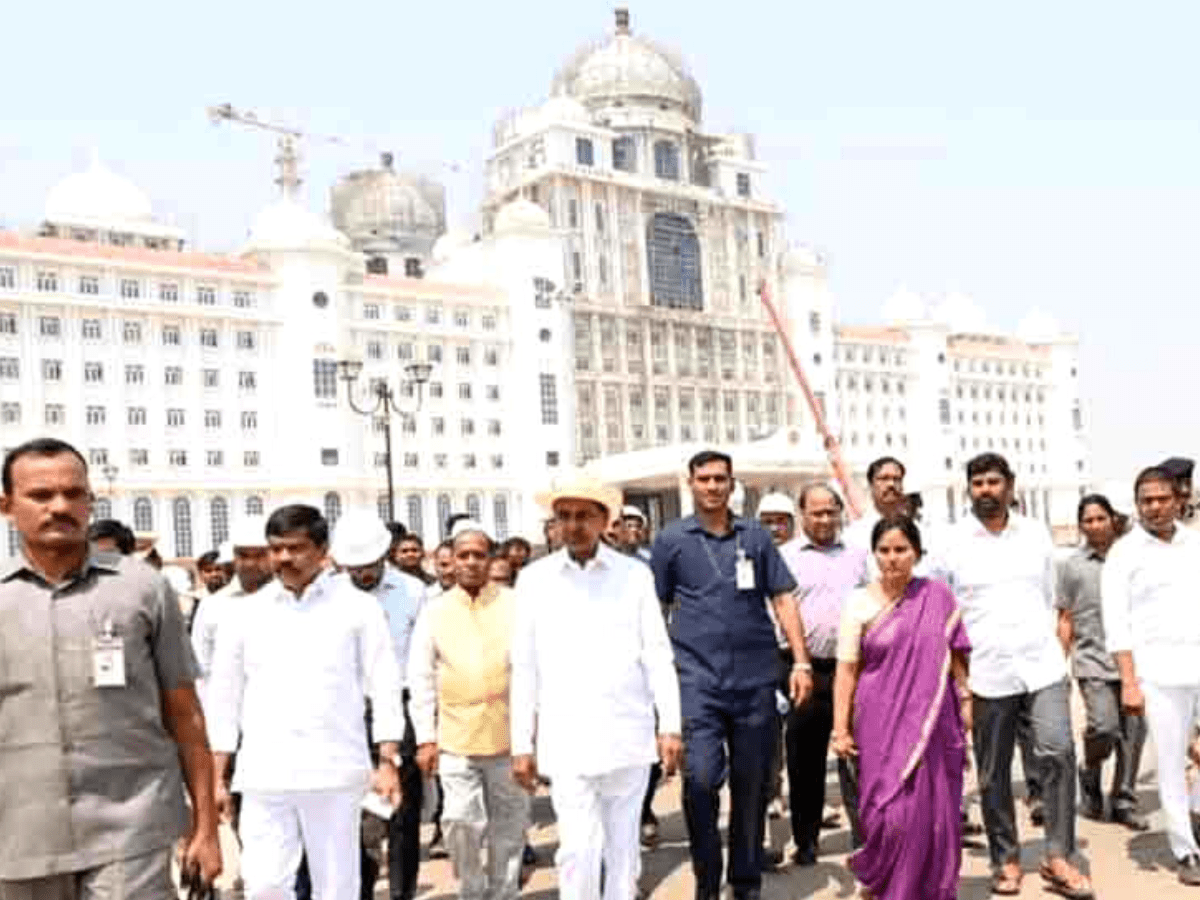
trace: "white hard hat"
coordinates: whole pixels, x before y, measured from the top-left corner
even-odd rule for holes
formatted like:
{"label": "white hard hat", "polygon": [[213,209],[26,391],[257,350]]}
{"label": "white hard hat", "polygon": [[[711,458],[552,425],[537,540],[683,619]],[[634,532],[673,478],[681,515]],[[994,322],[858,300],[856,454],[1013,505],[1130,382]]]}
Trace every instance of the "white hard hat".
{"label": "white hard hat", "polygon": [[387,553],[391,545],[391,533],[375,512],[364,509],[349,511],[340,518],[335,528],[331,544],[331,556],[338,565],[355,567],[370,565],[382,559]]}
{"label": "white hard hat", "polygon": [[217,553],[216,565],[226,565],[231,564],[234,560],[234,554],[233,550],[234,546],[232,541],[226,540],[219,545]]}
{"label": "white hard hat", "polygon": [[449,536],[452,539],[465,532],[477,532],[486,535],[488,534],[481,523],[472,519],[459,519],[454,525]]}
{"label": "white hard hat", "polygon": [[635,518],[640,519],[644,524],[647,520],[646,514],[638,507],[633,505],[625,505],[621,511],[621,518]]}
{"label": "white hard hat", "polygon": [[264,548],[270,545],[266,536],[266,518],[261,516],[246,516],[236,523],[233,529],[229,543],[231,557],[233,549],[240,548]]}
{"label": "white hard hat", "polygon": [[765,514],[784,514],[795,517],[795,505],[791,499],[782,493],[774,492],[765,495],[761,498],[757,513],[759,517]]}

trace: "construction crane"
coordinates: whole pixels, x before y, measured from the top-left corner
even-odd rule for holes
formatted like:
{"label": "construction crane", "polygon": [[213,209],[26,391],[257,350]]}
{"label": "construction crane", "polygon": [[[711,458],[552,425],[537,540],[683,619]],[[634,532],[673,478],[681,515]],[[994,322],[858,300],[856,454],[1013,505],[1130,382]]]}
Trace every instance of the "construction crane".
{"label": "construction crane", "polygon": [[349,146],[349,142],[337,136],[316,134],[288,125],[267,120],[252,111],[240,110],[227,103],[207,108],[208,118],[216,125],[226,121],[277,134],[279,151],[276,161],[280,169],[276,182],[287,197],[294,198],[302,180],[299,173],[300,154],[298,145],[301,140],[313,143],[322,143]]}
{"label": "construction crane", "polygon": [[793,375],[799,385],[814,419],[818,433],[821,437],[834,475],[840,485],[852,518],[861,517],[864,507],[858,489],[854,483],[844,459],[837,439],[829,429],[822,406],[817,400],[781,319],[771,299],[769,288],[765,280],[759,286],[759,297],[784,347]]}

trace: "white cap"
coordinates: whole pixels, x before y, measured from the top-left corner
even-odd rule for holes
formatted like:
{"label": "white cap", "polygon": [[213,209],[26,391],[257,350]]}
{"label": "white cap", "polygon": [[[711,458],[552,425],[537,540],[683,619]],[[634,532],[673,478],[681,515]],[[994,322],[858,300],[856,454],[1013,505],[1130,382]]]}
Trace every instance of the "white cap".
{"label": "white cap", "polygon": [[266,534],[266,518],[261,516],[246,516],[238,521],[232,530],[230,541],[230,556],[235,548],[264,548],[270,546]]}
{"label": "white cap", "polygon": [[761,498],[757,513],[759,517],[765,514],[784,514],[795,517],[795,505],[791,499],[782,493],[774,492],[765,495]]}
{"label": "white cap", "polygon": [[364,509],[347,511],[338,521],[332,538],[330,554],[338,565],[354,567],[370,565],[385,557],[391,545],[391,533],[375,512]]}
{"label": "white cap", "polygon": [[639,507],[632,505],[626,505],[621,510],[621,518],[639,518],[644,524],[647,520],[646,515]]}
{"label": "white cap", "polygon": [[191,574],[181,567],[176,565],[168,565],[163,567],[161,574],[177,593],[184,593],[189,591],[193,588]]}
{"label": "white cap", "polygon": [[234,560],[233,541],[226,540],[219,545],[216,565],[226,565],[231,564]]}
{"label": "white cap", "polygon": [[481,523],[472,519],[461,519],[456,521],[452,529],[449,537],[452,540],[462,533],[469,532],[477,532],[486,535],[488,534]]}

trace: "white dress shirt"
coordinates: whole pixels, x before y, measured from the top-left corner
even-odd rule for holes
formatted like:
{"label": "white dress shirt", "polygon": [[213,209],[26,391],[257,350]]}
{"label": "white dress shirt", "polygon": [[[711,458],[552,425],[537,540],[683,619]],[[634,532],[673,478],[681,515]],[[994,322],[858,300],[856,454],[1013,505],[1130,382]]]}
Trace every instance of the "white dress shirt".
{"label": "white dress shirt", "polygon": [[238,752],[234,788],[247,791],[282,792],[351,788],[368,783],[370,764],[364,718],[366,696],[371,699],[374,739],[378,742],[401,741],[404,728],[400,698],[400,677],[385,617],[378,600],[356,588],[346,576],[323,572],[298,597],[276,581],[241,602],[238,616],[229,616],[220,624],[209,692],[209,734],[214,752]]}
{"label": "white dress shirt", "polygon": [[216,593],[208,595],[201,600],[192,624],[190,638],[200,673],[196,686],[197,692],[203,706],[207,706],[206,694],[216,651],[217,633],[223,618],[248,595],[236,574],[232,581]]}
{"label": "white dress shirt", "polygon": [[951,586],[957,598],[971,644],[970,689],[977,695],[994,698],[1037,691],[1067,677],[1066,658],[1056,635],[1053,546],[1048,530],[1038,521],[1010,512],[1006,526],[1000,533],[992,533],[972,514],[949,532],[943,558]]}
{"label": "white dress shirt", "polygon": [[644,563],[600,545],[595,556],[581,568],[563,549],[524,568],[518,587],[512,654],[512,754],[533,754],[536,748],[539,769],[551,776],[598,775],[628,767],[651,764],[657,759],[655,713],[657,709],[659,734],[681,734],[680,693],[670,644],[650,569]]}
{"label": "white dress shirt", "polygon": [[1101,593],[1106,649],[1111,653],[1132,651],[1138,677],[1165,687],[1200,686],[1200,533],[1178,524],[1170,541],[1161,540],[1138,525],[1112,547],[1101,573]]}
{"label": "white dress shirt", "polygon": [[378,600],[384,613],[390,632],[403,687],[407,687],[408,660],[413,633],[419,614],[427,601],[427,587],[422,581],[390,565],[385,565],[383,578],[370,592]]}

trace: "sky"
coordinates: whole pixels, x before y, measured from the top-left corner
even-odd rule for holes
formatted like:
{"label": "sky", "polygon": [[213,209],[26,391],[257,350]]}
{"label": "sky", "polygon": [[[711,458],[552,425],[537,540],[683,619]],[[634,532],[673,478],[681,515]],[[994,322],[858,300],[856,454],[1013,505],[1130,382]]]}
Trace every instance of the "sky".
{"label": "sky", "polygon": [[[878,322],[883,301],[901,287],[935,298],[954,291],[972,296],[997,330],[1010,331],[1030,309],[1044,310],[1081,338],[1081,384],[1097,481],[1131,478],[1136,469],[1172,454],[1200,456],[1200,420],[1191,401],[1200,291],[1196,246],[1200,216],[1200,58],[1194,50],[1200,3],[1148,0],[1135,6],[1102,0],[1017,0],[988,6],[943,0],[811,2],[807,0],[630,0],[632,29],[680,51],[704,90],[706,128],[755,133],[759,158],[772,168],[767,189],[787,211],[788,236],[825,253],[841,321]],[[205,107],[225,101],[345,141],[306,147],[306,198],[315,210],[327,207],[328,188],[341,172],[374,164],[380,150],[395,151],[398,165],[445,176],[452,224],[470,224],[494,120],[506,109],[536,104],[547,95],[553,74],[577,46],[611,32],[613,2],[531,0],[485,3],[348,0],[327,4],[219,0],[183,5],[120,0],[97,4],[11,4],[5,11],[7,90],[0,104],[0,227],[27,228],[39,222],[46,193],[62,176],[86,166],[94,154],[149,193],[160,216],[182,227],[201,250],[235,250],[274,193],[271,137],[206,119]]]}

